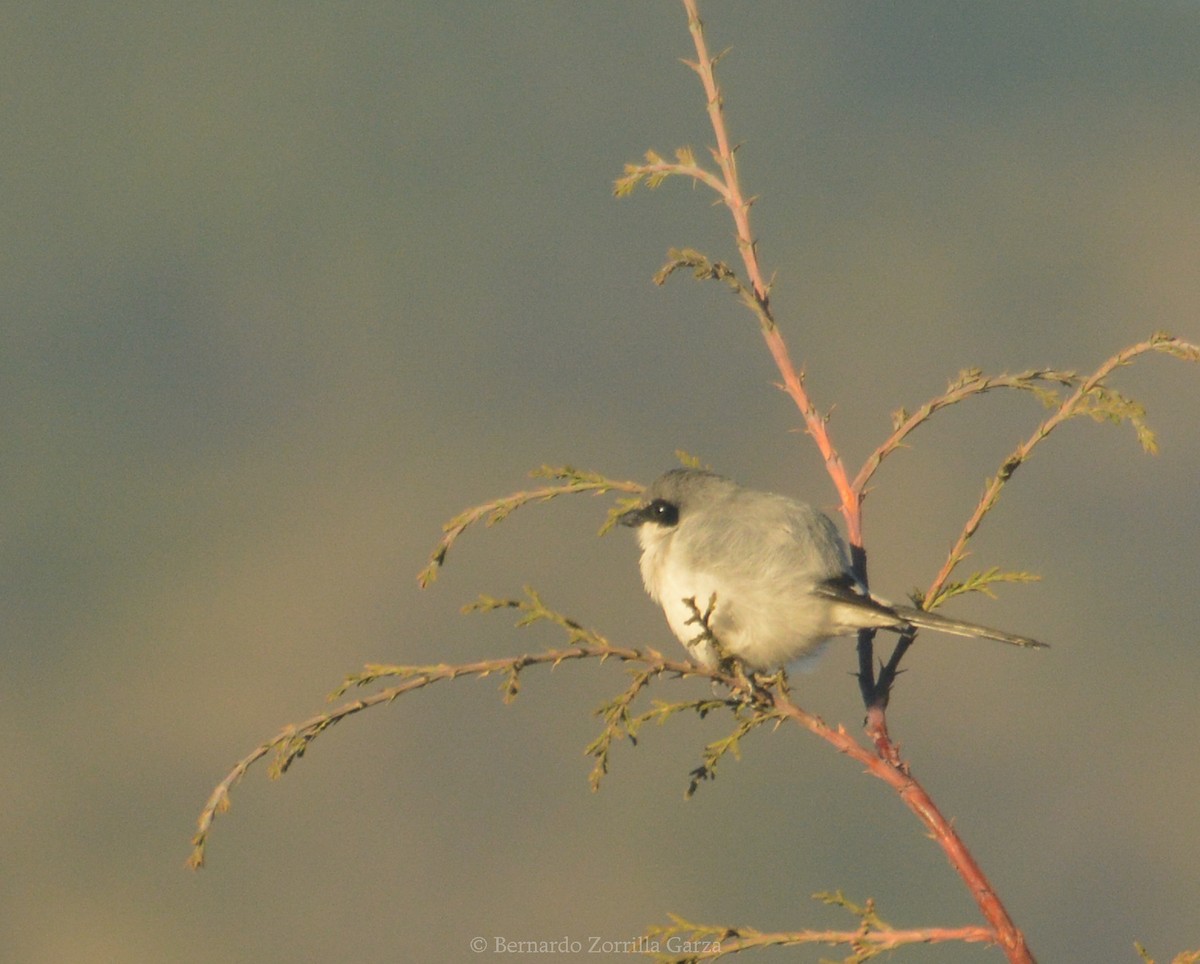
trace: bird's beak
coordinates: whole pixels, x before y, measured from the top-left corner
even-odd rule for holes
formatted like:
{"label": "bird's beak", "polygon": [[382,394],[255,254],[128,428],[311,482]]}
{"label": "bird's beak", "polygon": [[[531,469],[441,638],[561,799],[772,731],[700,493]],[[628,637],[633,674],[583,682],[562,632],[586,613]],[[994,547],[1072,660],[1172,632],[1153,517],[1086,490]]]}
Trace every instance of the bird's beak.
{"label": "bird's beak", "polygon": [[621,525],[632,527],[637,527],[643,524],[647,521],[646,506],[639,506],[625,512],[618,516],[616,521]]}

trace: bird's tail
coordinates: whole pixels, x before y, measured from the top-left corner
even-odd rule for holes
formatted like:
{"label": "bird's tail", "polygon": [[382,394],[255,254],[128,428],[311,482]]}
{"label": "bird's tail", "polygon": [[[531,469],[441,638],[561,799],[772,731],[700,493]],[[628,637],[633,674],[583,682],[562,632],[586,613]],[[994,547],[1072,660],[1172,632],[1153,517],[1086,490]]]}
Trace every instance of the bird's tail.
{"label": "bird's tail", "polygon": [[986,638],[1022,647],[1037,648],[1049,648],[1047,644],[1034,639],[990,628],[972,622],[946,617],[936,613],[911,607],[891,604],[891,607],[897,616],[916,627],[959,636]]}

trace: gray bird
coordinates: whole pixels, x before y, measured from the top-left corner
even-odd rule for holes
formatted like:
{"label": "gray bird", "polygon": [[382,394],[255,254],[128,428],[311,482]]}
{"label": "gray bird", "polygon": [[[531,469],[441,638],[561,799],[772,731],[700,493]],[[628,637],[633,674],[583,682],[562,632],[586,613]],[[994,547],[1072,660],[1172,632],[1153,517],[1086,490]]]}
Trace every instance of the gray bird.
{"label": "gray bird", "polygon": [[[640,568],[646,591],[663,609],[672,631],[699,663],[715,668],[720,658],[710,636],[715,636],[722,650],[754,670],[769,672],[804,658],[815,659],[830,638],[876,627],[902,633],[921,628],[962,636],[988,638],[1024,647],[1045,647],[1035,640],[906,606],[895,605],[871,595],[851,569],[846,545],[831,518],[810,505],[783,496],[745,489],[728,479],[700,469],[680,468],[666,472],[647,489],[643,505],[619,515],[619,523],[636,528],[641,549]],[[710,608],[707,635],[698,617]]]}

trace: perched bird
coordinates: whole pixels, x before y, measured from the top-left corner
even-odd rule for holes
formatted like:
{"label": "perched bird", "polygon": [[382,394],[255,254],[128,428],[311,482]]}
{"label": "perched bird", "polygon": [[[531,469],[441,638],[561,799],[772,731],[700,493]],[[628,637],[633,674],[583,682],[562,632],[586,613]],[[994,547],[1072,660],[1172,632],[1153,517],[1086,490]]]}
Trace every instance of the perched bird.
{"label": "perched bird", "polygon": [[779,495],[750,490],[712,472],[681,467],[665,473],[647,489],[643,505],[619,515],[619,523],[636,528],[641,550],[640,567],[646,591],[663,609],[673,633],[701,665],[716,667],[720,654],[712,642],[714,635],[723,654],[739,658],[751,670],[772,671],[805,657],[815,658],[831,637],[852,634],[863,628],[880,628],[902,633],[921,628],[962,636],[987,638],[1024,647],[1045,647],[1036,640],[906,606],[894,605],[870,594],[852,570],[845,543],[831,518],[810,505]]}

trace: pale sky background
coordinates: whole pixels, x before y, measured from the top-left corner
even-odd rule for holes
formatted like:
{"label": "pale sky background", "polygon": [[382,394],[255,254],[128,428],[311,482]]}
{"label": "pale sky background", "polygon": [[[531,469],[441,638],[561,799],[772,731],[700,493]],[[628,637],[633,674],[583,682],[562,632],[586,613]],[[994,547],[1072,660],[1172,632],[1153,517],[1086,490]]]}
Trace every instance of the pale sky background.
{"label": "pale sky background", "polygon": [[[680,182],[615,201],[610,182],[646,150],[710,144],[684,16],[676,2],[112,3],[7,4],[0,39],[3,520],[0,704],[5,776],[0,793],[0,924],[6,961],[27,962],[473,961],[469,940],[629,939],[669,915],[770,929],[853,925],[808,895],[839,887],[899,926],[975,924],[977,912],[939,851],[890,792],[806,733],[756,733],[691,802],[682,794],[703,745],[728,731],[728,719],[679,719],[618,750],[603,790],[590,793],[583,748],[599,729],[591,711],[625,683],[618,666],[575,665],[527,673],[519,701],[503,707],[494,679],[447,684],[338,726],[277,784],[258,766],[236,790],[199,876],[182,869],[196,815],[216,780],[259,740],[324,708],[324,694],[366,662],[460,661],[541,649],[561,641],[550,629],[515,630],[507,616],[459,616],[463,602],[535,585],[549,603],[624,644],[674,646],[660,614],[642,594],[630,534],[594,538],[609,502],[586,497],[523,510],[495,529],[469,532],[430,591],[414,584],[444,520],[465,507],[529,485],[525,472],[547,461],[649,482],[682,447],[740,481],[832,505],[835,498],[750,318],[719,285],[650,283],[669,246],[691,245],[732,261],[731,223],[705,192]],[[1184,2],[985,4],[705,3],[729,113],[781,325],[849,465],[857,466],[888,429],[890,411],[927,400],[961,369],[1091,368],[1159,328],[1200,338],[1200,7]],[[951,611],[1050,640],[1046,654],[926,635],[911,654],[891,712],[893,731],[918,774],[960,829],[1043,962],[1135,961],[1134,939],[1163,960],[1200,943],[1199,597],[1200,368],[1155,355],[1120,373],[1114,384],[1147,404],[1163,453],[1143,457],[1129,428],[1072,422],[1022,468],[977,542],[973,564],[1039,571],[1042,582],[956,603]],[[989,396],[942,416],[881,471],[866,510],[874,587],[893,598],[928,582],[991,471],[1044,414],[1031,398]],[[856,731],[861,719],[848,640],[796,684],[801,704]],[[998,951],[959,947],[902,954],[915,962],[1000,961]],[[755,958],[816,961],[828,948]],[[695,696],[695,685],[673,683],[654,698]]]}

